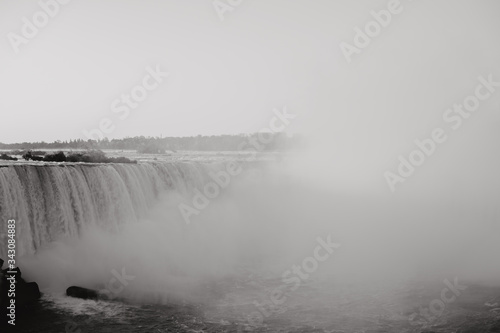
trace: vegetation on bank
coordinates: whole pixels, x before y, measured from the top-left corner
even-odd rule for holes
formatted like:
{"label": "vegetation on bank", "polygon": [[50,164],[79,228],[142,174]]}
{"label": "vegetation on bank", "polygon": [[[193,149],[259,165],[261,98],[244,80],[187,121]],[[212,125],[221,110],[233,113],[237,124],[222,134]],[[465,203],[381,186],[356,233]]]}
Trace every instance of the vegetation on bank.
{"label": "vegetation on bank", "polygon": [[[22,150],[18,149],[19,150],[14,150],[10,151],[9,155],[19,155],[21,156],[28,152],[28,150]],[[45,155],[46,153],[45,151],[35,150],[29,150],[30,151],[32,155],[41,156]]]}
{"label": "vegetation on bank", "polygon": [[[210,136],[174,137],[149,137],[139,136],[120,139],[84,140],[80,139],[65,141],[55,141],[51,143],[43,142],[28,142],[8,144],[0,143],[0,149],[104,149],[127,150],[134,150],[145,153],[163,153],[166,151],[188,150],[195,151],[237,151],[241,150],[241,144],[248,142],[259,142],[259,133],[253,134],[226,135]],[[289,136],[283,133],[275,133],[271,134],[266,134],[266,144],[261,146],[264,151],[280,151],[293,149],[303,144],[302,138],[298,135]]]}
{"label": "vegetation on bank", "polygon": [[19,160],[15,157],[12,157],[4,153],[3,152],[0,156],[0,160],[7,160],[16,161]]}
{"label": "vegetation on bank", "polygon": [[26,160],[52,162],[73,162],[96,163],[137,163],[137,161],[129,159],[125,157],[107,157],[102,151],[98,150],[88,150],[90,151],[75,153],[65,153],[61,151],[51,154],[44,154],[44,156],[34,155],[32,151],[28,151],[21,156]]}

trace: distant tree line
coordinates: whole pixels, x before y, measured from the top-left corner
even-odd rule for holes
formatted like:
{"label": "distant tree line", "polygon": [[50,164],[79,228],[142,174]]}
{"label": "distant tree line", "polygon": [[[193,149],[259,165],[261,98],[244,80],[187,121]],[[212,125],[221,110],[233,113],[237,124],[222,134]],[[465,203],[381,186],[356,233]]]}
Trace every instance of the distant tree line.
{"label": "distant tree line", "polygon": [[298,147],[302,142],[301,137],[297,135],[289,136],[283,133],[264,134],[265,142],[259,141],[259,134],[225,135],[209,136],[175,137],[147,137],[143,136],[129,137],[121,139],[84,140],[80,139],[65,141],[58,140],[53,142],[29,142],[6,144],[0,142],[0,149],[105,149],[128,150],[136,150],[143,153],[162,153],[166,151],[188,150],[197,151],[235,151],[240,150],[240,145],[245,142],[257,142],[264,151],[278,151],[289,150]]}

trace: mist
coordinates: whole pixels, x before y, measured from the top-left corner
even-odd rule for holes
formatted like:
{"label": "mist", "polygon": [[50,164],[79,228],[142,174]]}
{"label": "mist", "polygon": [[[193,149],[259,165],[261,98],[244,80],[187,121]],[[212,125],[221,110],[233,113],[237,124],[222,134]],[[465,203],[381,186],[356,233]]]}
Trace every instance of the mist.
{"label": "mist", "polygon": [[[500,247],[498,228],[491,200],[479,200],[477,194],[463,195],[451,191],[434,193],[422,191],[418,193],[383,194],[371,191],[349,192],[331,185],[329,175],[315,172],[314,179],[298,172],[291,160],[248,167],[242,174],[232,179],[231,184],[199,214],[186,223],[179,212],[178,205],[191,197],[175,192],[164,192],[145,218],[136,223],[122,224],[119,231],[106,231],[96,226],[88,227],[79,238],[65,237],[39,249],[35,255],[22,258],[24,275],[37,280],[43,291],[62,295],[67,287],[74,285],[105,291],[111,289],[120,291],[111,293],[112,298],[167,304],[173,302],[204,302],[214,296],[209,288],[226,279],[247,277],[262,274],[286,281],[282,274],[312,255],[319,238],[331,240],[341,245],[329,259],[320,263],[310,278],[370,286],[420,280],[428,280],[458,277],[462,280],[499,284],[500,270],[496,262]],[[122,289],[116,279],[116,271],[130,277]]]}
{"label": "mist", "polygon": [[[7,64],[0,85],[5,97],[0,100],[0,107],[10,113],[0,125],[2,147],[16,149],[0,156],[0,218],[16,220],[17,261],[26,281],[36,281],[47,302],[68,302],[67,287],[76,286],[99,292],[99,298],[88,302],[93,308],[112,305],[138,315],[133,325],[149,321],[166,330],[186,331],[165,320],[173,317],[187,327],[195,316],[200,324],[189,327],[194,331],[230,331],[243,322],[257,330],[351,332],[377,327],[379,331],[412,332],[418,307],[426,306],[438,319],[424,322],[425,329],[471,330],[487,325],[482,322],[465,327],[459,318],[480,317],[497,328],[500,299],[500,176],[500,58],[498,1],[324,0],[273,0],[189,2],[172,0],[74,1],[50,0],[21,2],[0,0],[0,26],[5,36],[0,60]],[[105,165],[96,160],[45,159],[26,150],[31,149],[101,149],[118,159]],[[459,281],[471,289],[456,302],[438,298],[441,309],[431,308],[444,281]],[[244,171],[226,176],[228,184],[212,178],[234,162]],[[274,310],[278,293],[291,309],[285,316]],[[259,307],[273,302],[273,318]],[[259,311],[260,323],[252,325],[251,312]],[[70,312],[81,307],[75,302],[64,308]],[[265,141],[264,137],[282,140],[281,145]],[[346,317],[362,321],[352,325]],[[1,248],[2,258],[11,249]]]}

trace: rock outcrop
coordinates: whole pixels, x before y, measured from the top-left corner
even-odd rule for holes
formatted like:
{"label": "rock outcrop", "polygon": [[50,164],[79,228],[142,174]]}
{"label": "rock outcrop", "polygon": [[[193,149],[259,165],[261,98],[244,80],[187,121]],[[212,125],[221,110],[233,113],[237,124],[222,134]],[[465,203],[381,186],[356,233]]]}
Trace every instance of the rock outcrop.
{"label": "rock outcrop", "polygon": [[72,286],[68,288],[67,288],[66,292],[67,296],[69,296],[84,299],[92,299],[96,300],[100,297],[98,292],[94,290],[76,286]]}

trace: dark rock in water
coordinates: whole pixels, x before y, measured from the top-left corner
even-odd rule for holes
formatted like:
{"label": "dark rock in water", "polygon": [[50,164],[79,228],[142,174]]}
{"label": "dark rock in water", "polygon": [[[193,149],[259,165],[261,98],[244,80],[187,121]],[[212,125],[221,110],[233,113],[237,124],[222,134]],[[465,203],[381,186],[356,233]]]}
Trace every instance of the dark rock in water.
{"label": "dark rock in water", "polygon": [[97,299],[100,297],[99,296],[98,292],[94,290],[76,286],[71,286],[66,290],[66,294],[69,296],[78,298],[87,299]]}
{"label": "dark rock in water", "polygon": [[17,267],[9,271],[14,272],[16,273],[14,273],[17,281],[20,282],[25,283],[25,282],[22,278],[22,274],[20,269],[21,268]]}
{"label": "dark rock in water", "polygon": [[29,283],[20,284],[18,285],[18,289],[16,291],[16,302],[17,302],[22,305],[23,304],[28,304],[37,300],[40,299],[41,295],[38,285],[36,282],[27,282]]}
{"label": "dark rock in water", "polygon": [[10,305],[11,300],[15,301],[16,308],[19,309],[29,306],[41,297],[40,290],[36,282],[26,282],[21,276],[21,269],[18,267],[11,269],[1,269],[3,265],[4,261],[0,258],[0,303],[3,309],[6,305]]}

